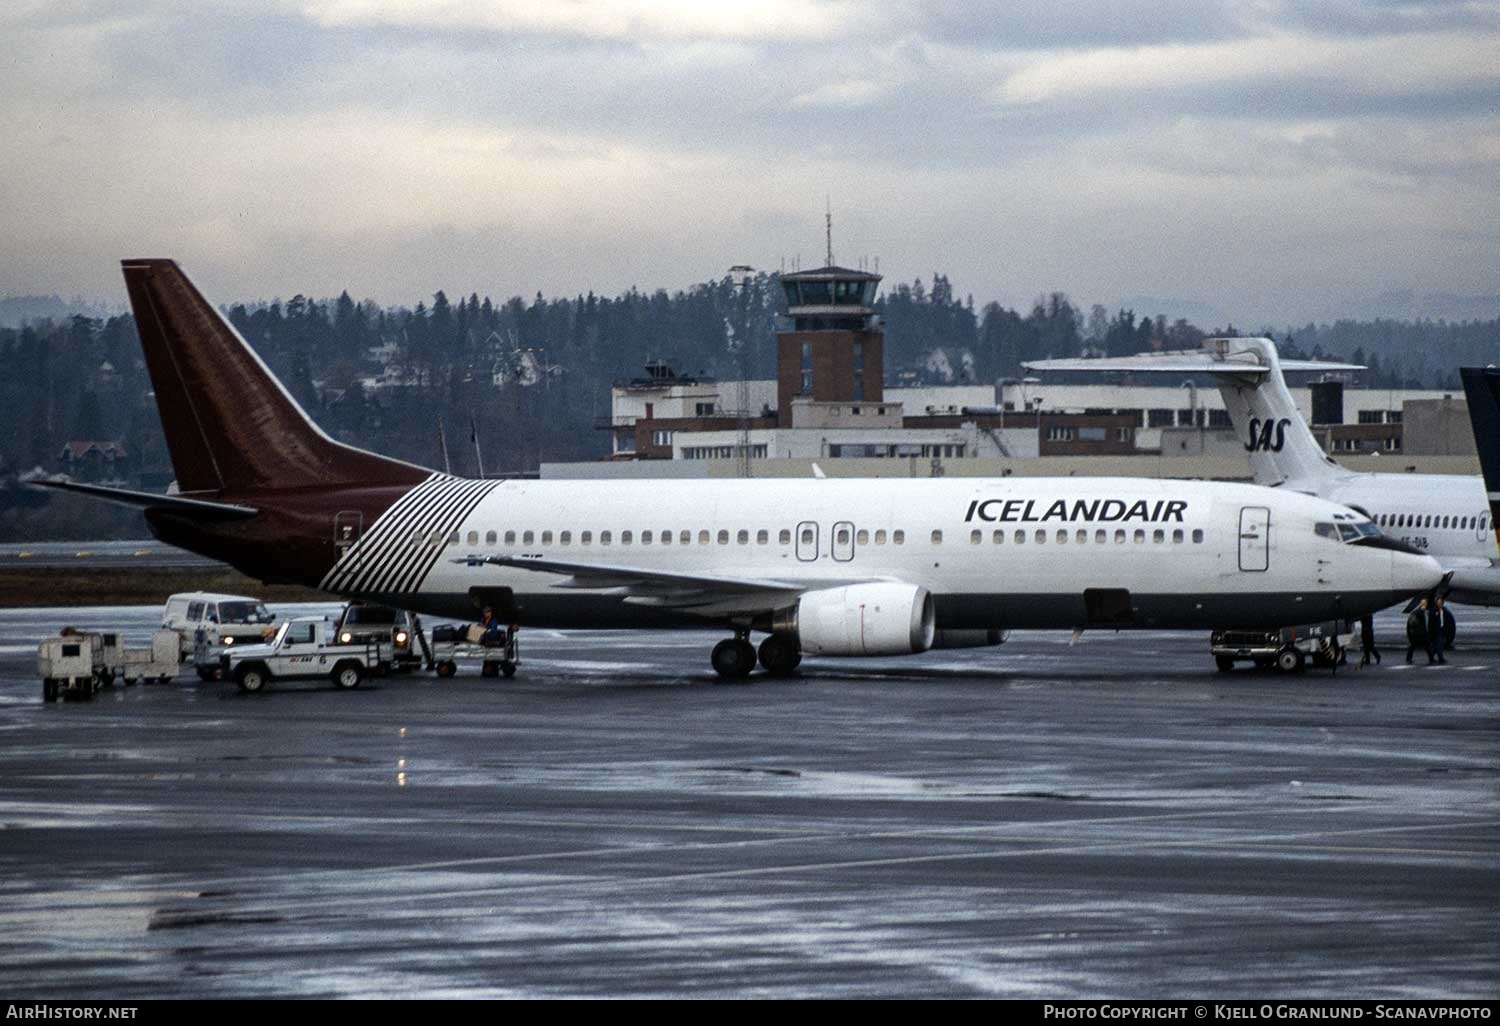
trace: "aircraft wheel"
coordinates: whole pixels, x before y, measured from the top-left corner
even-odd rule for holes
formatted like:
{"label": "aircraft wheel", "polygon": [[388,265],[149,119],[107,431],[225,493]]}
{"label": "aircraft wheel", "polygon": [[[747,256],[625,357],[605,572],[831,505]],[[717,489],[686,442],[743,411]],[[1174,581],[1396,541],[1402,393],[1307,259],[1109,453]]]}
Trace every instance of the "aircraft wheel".
{"label": "aircraft wheel", "polygon": [[755,664],[755,649],[747,642],[734,637],[722,641],[715,645],[711,654],[711,662],[715,671],[724,679],[741,679],[749,675]]}
{"label": "aircraft wheel", "polygon": [[1235,660],[1232,657],[1224,655],[1215,656],[1215,661],[1217,668],[1220,672],[1229,672],[1233,670]]}
{"label": "aircraft wheel", "polygon": [[789,676],[800,662],[801,655],[794,641],[785,635],[771,634],[761,644],[759,650],[759,663],[773,676]]}
{"label": "aircraft wheel", "polygon": [[1291,673],[1302,672],[1305,667],[1305,658],[1302,652],[1294,647],[1288,646],[1280,651],[1276,658],[1276,666],[1282,673]]}

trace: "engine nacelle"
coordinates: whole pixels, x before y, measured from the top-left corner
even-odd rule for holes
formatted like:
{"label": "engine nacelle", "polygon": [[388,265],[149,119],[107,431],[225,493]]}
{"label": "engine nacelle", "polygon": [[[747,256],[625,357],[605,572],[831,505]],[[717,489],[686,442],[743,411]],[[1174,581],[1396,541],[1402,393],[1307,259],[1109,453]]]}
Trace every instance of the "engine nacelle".
{"label": "engine nacelle", "polygon": [[998,628],[983,629],[937,629],[932,648],[938,649],[950,649],[992,647],[1002,644],[1008,639],[1009,632]]}
{"label": "engine nacelle", "polygon": [[782,611],[776,617],[775,632],[795,635],[803,654],[842,656],[876,656],[924,652],[932,646],[935,634],[934,604],[931,595],[925,587],[896,583],[870,583],[818,590],[804,594],[796,606]]}

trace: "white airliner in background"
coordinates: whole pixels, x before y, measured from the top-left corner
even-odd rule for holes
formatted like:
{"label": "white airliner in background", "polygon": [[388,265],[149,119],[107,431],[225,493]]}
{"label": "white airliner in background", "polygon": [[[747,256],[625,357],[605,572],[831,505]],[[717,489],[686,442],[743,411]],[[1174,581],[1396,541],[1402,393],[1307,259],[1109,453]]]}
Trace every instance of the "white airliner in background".
{"label": "white airliner in background", "polygon": [[1043,360],[1024,364],[1031,371],[1162,373],[1210,374],[1218,385],[1231,420],[1246,449],[1255,483],[1301,492],[1349,506],[1370,517],[1390,537],[1436,558],[1449,574],[1442,590],[1453,601],[1481,605],[1500,605],[1500,563],[1485,487],[1480,476],[1357,472],[1345,468],[1323,452],[1297,408],[1283,376],[1283,370],[1361,370],[1360,365],[1280,360],[1273,341],[1265,338],[1216,338],[1206,340],[1200,350],[1148,353],[1128,357]]}
{"label": "white airliner in background", "polygon": [[[465,480],[335,442],[316,427],[248,346],[170,260],[132,260],[123,266],[179,487],[161,496],[63,481],[53,486],[142,507],[153,532],[164,541],[217,558],[261,579],[293,581],[425,613],[470,619],[483,603],[510,623],[562,628],[719,627],[732,634],[712,649],[712,666],[725,677],[745,677],[758,662],[774,673],[790,672],[805,654],[872,657],[996,642],[1003,628],[1266,628],[1360,615],[1437,585],[1442,573],[1433,560],[1393,545],[1367,517],[1314,497],[1249,485],[1131,479],[603,481]],[[758,651],[749,642],[753,630],[767,634]]]}

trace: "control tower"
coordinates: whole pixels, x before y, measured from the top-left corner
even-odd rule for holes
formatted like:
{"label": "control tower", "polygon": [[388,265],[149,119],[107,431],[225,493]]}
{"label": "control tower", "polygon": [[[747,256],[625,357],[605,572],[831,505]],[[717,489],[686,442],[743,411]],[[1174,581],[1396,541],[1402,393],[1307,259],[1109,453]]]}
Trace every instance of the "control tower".
{"label": "control tower", "polygon": [[777,333],[778,425],[783,428],[820,426],[820,407],[883,402],[883,330],[872,308],[881,277],[877,274],[831,266],[781,276],[793,328]]}

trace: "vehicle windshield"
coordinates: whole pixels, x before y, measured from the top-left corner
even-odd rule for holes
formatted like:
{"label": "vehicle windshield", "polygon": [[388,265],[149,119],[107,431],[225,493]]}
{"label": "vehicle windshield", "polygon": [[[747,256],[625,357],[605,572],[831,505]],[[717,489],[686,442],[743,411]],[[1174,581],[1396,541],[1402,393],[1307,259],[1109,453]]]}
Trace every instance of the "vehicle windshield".
{"label": "vehicle windshield", "polygon": [[378,606],[351,606],[347,611],[344,623],[349,624],[363,624],[390,625],[398,622],[399,616],[397,611],[388,607]]}
{"label": "vehicle windshield", "polygon": [[255,601],[225,601],[219,603],[219,623],[268,624],[274,622],[274,618],[265,605]]}

